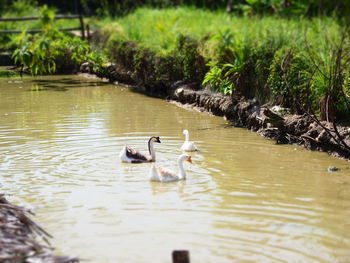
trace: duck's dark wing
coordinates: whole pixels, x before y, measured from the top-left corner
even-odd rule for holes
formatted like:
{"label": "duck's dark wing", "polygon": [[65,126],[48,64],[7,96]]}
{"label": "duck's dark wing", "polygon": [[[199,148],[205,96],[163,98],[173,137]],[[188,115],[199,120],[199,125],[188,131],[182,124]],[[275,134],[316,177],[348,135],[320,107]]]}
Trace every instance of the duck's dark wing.
{"label": "duck's dark wing", "polygon": [[131,159],[132,159],[133,164],[134,163],[149,162],[151,159],[151,157],[143,154],[138,151],[133,149],[128,146],[126,146],[126,156]]}

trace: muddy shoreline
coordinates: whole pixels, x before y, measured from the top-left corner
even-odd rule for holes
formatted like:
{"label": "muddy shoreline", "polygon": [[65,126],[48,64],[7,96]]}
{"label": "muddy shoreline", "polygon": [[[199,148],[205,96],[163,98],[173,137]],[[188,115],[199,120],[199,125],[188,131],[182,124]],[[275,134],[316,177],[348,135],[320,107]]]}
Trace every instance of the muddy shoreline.
{"label": "muddy shoreline", "polygon": [[310,150],[325,152],[332,156],[350,161],[350,151],[337,140],[339,135],[343,143],[350,145],[350,125],[347,123],[338,123],[335,128],[332,122],[319,121],[312,116],[307,114],[301,115],[290,114],[288,110],[275,105],[267,104],[260,105],[255,99],[246,99],[243,97],[228,96],[208,90],[202,89],[195,84],[182,81],[160,81],[138,82],[133,76],[133,72],[124,69],[116,64],[108,65],[103,73],[97,73],[93,71],[92,65],[88,63],[84,63],[80,68],[80,72],[86,74],[93,74],[100,78],[105,78],[110,82],[130,85],[134,91],[150,96],[165,99],[200,111],[204,111],[214,115],[223,117],[232,122],[234,126],[246,128],[259,134],[267,138],[275,140],[279,144],[294,144],[302,146]]}

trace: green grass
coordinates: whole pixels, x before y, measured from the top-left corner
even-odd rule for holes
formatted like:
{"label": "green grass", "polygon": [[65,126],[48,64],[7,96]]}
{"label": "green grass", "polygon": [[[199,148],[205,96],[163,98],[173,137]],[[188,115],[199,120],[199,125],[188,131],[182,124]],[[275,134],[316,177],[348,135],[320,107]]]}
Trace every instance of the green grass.
{"label": "green grass", "polygon": [[[128,42],[137,43],[139,47],[150,49],[157,56],[164,58],[170,58],[174,61],[180,76],[199,76],[194,70],[197,51],[211,67],[202,79],[207,86],[227,94],[237,92],[246,96],[257,98],[263,102],[271,99],[278,103],[290,107],[295,107],[296,112],[301,110],[296,105],[298,100],[308,108],[318,112],[319,103],[332,87],[333,80],[337,82],[337,92],[332,91],[333,100],[336,104],[340,115],[350,113],[350,89],[349,85],[350,71],[347,61],[350,57],[350,53],[346,47],[350,46],[350,34],[346,35],[341,64],[342,70],[338,78],[332,75],[337,62],[334,51],[340,42],[342,27],[331,17],[316,17],[308,19],[301,17],[284,18],[275,16],[255,16],[251,17],[228,14],[222,11],[211,11],[186,7],[166,9],[158,9],[140,8],[133,13],[119,19],[90,20],[92,24],[102,28],[102,32],[109,37],[106,44],[108,52],[122,54],[116,59],[128,59],[122,63],[130,65],[132,70],[137,69],[137,65],[143,65],[139,57],[144,57],[144,53],[123,51],[124,47],[117,43]],[[166,68],[147,55],[146,58],[155,70],[166,74]],[[196,52],[191,49],[191,43],[186,49],[181,49],[181,41],[191,39],[197,43]],[[281,70],[281,66],[287,55],[291,54],[288,66]],[[193,58],[187,59],[188,50],[192,50]],[[134,61],[134,67],[130,61],[130,56]],[[155,80],[162,76],[154,76]],[[179,71],[178,66],[183,68]],[[208,70],[203,68],[199,71]],[[149,75],[153,74],[150,70]]]}
{"label": "green grass", "polygon": [[281,46],[285,44],[299,46],[311,45],[320,49],[327,49],[328,44],[327,37],[332,39],[336,38],[339,30],[337,23],[328,17],[315,18],[310,20],[294,18],[290,19],[275,17],[249,17],[235,16],[222,12],[212,12],[204,10],[183,7],[183,8],[166,9],[162,10],[142,8],[129,15],[122,18],[113,20],[109,18],[101,21],[91,21],[106,31],[111,32],[115,31],[110,39],[119,39],[131,41],[141,44],[157,52],[166,53],[173,50],[176,46],[177,39],[180,34],[188,36],[198,41],[209,38],[212,41],[206,41],[202,51],[205,56],[214,56],[210,52],[214,41],[213,37],[220,32],[228,30],[233,33],[235,38],[248,43],[252,43],[256,46],[269,41],[275,45]]}

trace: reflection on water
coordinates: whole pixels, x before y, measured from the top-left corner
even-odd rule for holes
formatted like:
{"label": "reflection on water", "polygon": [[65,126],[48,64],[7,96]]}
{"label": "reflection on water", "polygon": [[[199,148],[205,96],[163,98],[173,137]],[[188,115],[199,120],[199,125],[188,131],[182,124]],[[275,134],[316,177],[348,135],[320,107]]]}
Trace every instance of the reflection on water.
{"label": "reflection on water", "polygon": [[[243,129],[232,128],[220,118],[179,108],[162,100],[152,98],[135,93],[126,88],[97,81],[68,76],[36,78],[26,78],[20,81],[0,80],[0,159],[1,191],[9,194],[11,200],[34,209],[40,222],[55,238],[51,241],[60,253],[74,255],[97,262],[170,262],[171,251],[175,249],[190,249],[193,262],[347,262],[350,257],[350,179],[350,163],[332,158],[323,153],[311,152],[295,146],[281,146]],[[187,181],[166,184],[148,181],[150,163],[136,165],[121,163],[118,159],[119,152],[125,143],[146,153],[149,136],[160,136],[162,143],[155,145],[158,165],[177,170],[177,160],[184,137],[181,131],[186,128],[190,130],[191,140],[195,141],[200,151],[193,156],[193,165],[186,163]],[[331,165],[341,167],[341,172],[330,173],[325,170]]]}

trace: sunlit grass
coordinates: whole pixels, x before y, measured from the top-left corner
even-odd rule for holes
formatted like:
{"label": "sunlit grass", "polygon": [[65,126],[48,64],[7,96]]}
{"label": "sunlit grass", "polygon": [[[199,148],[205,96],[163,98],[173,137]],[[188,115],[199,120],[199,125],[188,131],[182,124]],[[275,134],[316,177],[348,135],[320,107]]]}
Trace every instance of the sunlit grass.
{"label": "sunlit grass", "polygon": [[[205,73],[204,82],[214,89],[228,93],[239,90],[244,93],[247,86],[256,88],[256,92],[263,102],[270,97],[265,95],[263,88],[267,87],[276,97],[282,97],[283,102],[289,107],[293,107],[294,101],[288,102],[291,93],[282,75],[281,65],[288,54],[292,54],[293,58],[287,69],[289,76],[288,82],[298,94],[307,94],[305,103],[310,104],[313,109],[318,110],[319,102],[329,89],[329,75],[334,65],[334,51],[340,42],[343,28],[331,17],[315,17],[311,18],[301,17],[257,16],[252,17],[229,14],[223,11],[211,11],[186,7],[159,9],[141,8],[123,18],[96,20],[90,20],[94,25],[102,28],[102,35],[109,35],[107,42],[107,53],[118,49],[118,43],[126,41],[134,42],[140,47],[144,47],[165,58],[173,58],[174,64],[182,68],[178,70],[185,76],[195,77],[198,73],[192,74],[189,69],[193,69],[195,60],[186,60],[190,55],[187,50],[181,49],[181,39],[195,39],[196,49],[211,69]],[[131,68],[140,64],[142,52],[135,56],[132,52],[125,57],[134,59]],[[349,75],[348,67],[344,66],[342,76],[346,80]],[[157,69],[157,63],[149,59],[149,63]],[[120,53],[124,52],[125,47],[120,46]],[[123,63],[130,65],[131,62],[127,60]],[[310,84],[310,91],[305,87]],[[124,59],[122,54],[119,58]]]}
{"label": "sunlit grass", "polygon": [[111,38],[132,41],[143,45],[157,52],[165,53],[173,50],[176,45],[177,38],[180,34],[188,36],[198,41],[211,39],[220,32],[228,30],[232,32],[236,38],[243,42],[252,44],[258,46],[268,41],[277,46],[289,45],[293,45],[297,47],[304,46],[312,46],[320,49],[328,49],[330,40],[338,37],[339,29],[337,24],[330,17],[322,17],[310,19],[298,18],[292,18],[290,19],[270,16],[266,17],[246,17],[231,15],[224,12],[212,12],[200,9],[188,8],[184,8],[162,9],[163,10],[153,9],[141,8],[123,18],[115,19],[108,18],[101,21],[90,21],[100,27],[111,32],[115,31]]}

